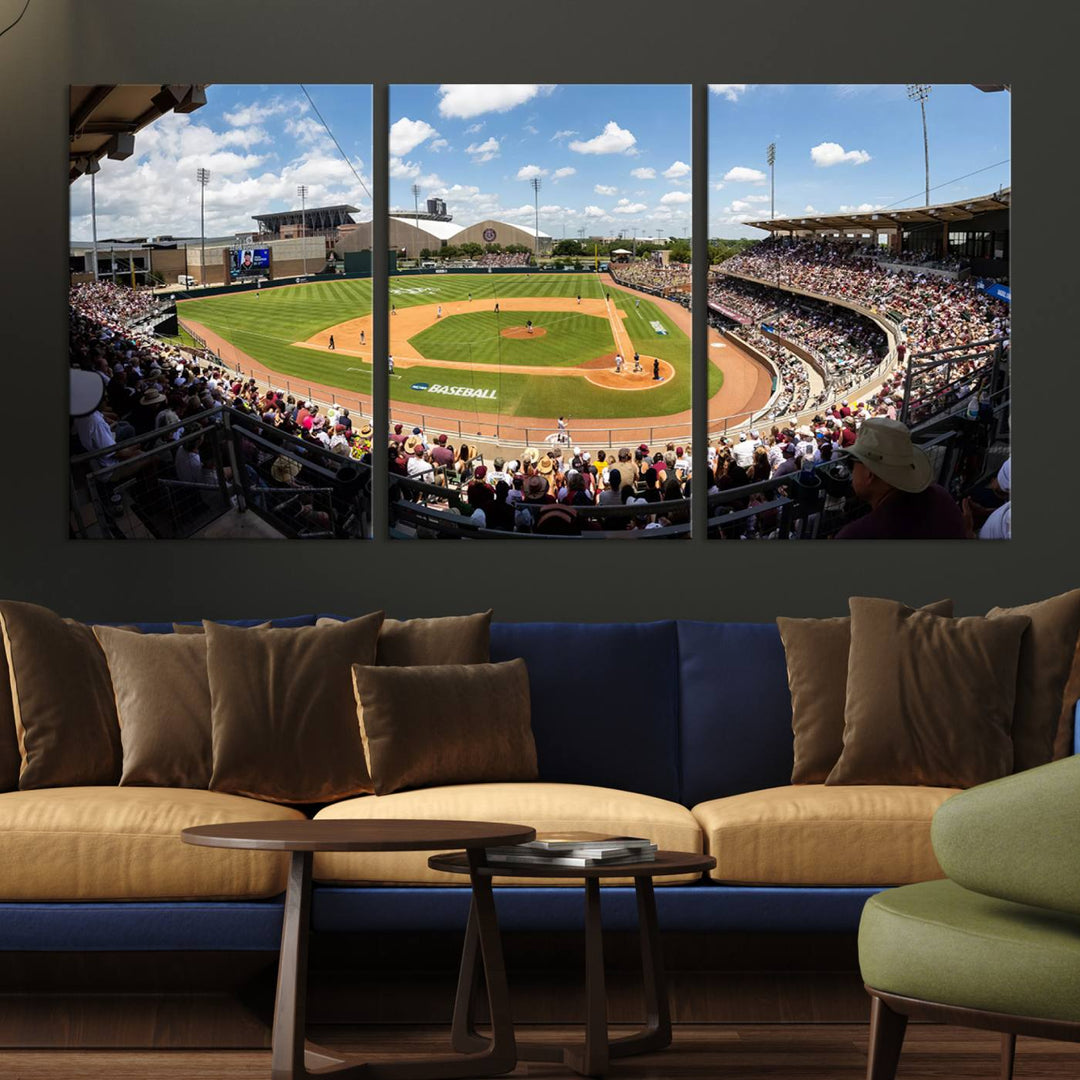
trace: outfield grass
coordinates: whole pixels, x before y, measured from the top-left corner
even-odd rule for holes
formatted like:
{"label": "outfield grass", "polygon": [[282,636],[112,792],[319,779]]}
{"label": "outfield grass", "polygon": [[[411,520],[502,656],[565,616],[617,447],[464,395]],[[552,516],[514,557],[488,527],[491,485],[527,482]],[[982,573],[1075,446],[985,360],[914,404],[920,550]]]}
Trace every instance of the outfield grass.
{"label": "outfield grass", "polygon": [[[632,392],[608,390],[574,377],[533,377],[499,372],[496,364],[490,372],[411,367],[391,380],[392,400],[420,404],[434,413],[447,409],[529,416],[567,415],[598,419],[668,415],[691,407],[690,340],[661,309],[640,294],[612,286],[611,297],[628,314],[623,325],[646,364],[655,355],[673,364],[677,378],[654,389]],[[346,355],[294,346],[326,327],[371,313],[371,284],[369,279],[352,279],[180,301],[179,316],[202,323],[238,348],[301,386],[310,381],[362,394],[371,394],[371,366]],[[527,275],[413,275],[391,279],[391,301],[399,308],[472,298],[494,301],[500,297],[580,296],[599,298],[605,294],[600,280],[593,274],[556,273]],[[495,400],[445,396],[410,389],[418,381],[495,390]],[[716,393],[722,382],[722,373],[710,362],[709,395]],[[493,340],[531,350],[544,340],[519,342],[492,336]],[[597,318],[610,338],[601,353],[615,351],[606,322]],[[658,320],[669,333],[658,336],[649,321]],[[472,314],[446,317],[447,327],[459,318],[473,318]],[[562,313],[542,312],[533,319],[551,318]],[[513,318],[523,323],[528,313],[515,312]]]}
{"label": "outfield grass", "polygon": [[[510,311],[496,315],[492,309],[479,312],[445,316],[433,325],[410,338],[409,342],[420,355],[428,358],[473,363],[571,367],[614,352],[615,346],[609,322],[606,318],[561,311]],[[535,329],[546,331],[543,335],[521,338],[502,337],[501,331],[509,327],[523,327],[530,318]]]}
{"label": "outfield grass", "polygon": [[[229,294],[178,303],[178,316],[202,323],[242,351],[302,385],[309,381],[365,394],[371,394],[371,369],[353,357],[294,346],[294,342],[305,340],[323,328],[371,313],[371,279],[351,279]],[[226,349],[222,358],[229,360]]]}

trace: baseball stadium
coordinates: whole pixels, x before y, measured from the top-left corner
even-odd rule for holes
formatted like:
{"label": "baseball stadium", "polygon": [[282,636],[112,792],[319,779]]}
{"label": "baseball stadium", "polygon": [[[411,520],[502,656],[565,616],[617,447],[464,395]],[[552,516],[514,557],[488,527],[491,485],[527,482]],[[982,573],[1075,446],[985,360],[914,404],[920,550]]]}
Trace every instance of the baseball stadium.
{"label": "baseball stadium", "polygon": [[[707,446],[691,446],[690,245],[674,238],[624,247],[624,235],[556,241],[535,227],[485,214],[457,223],[440,197],[390,215],[389,356],[374,356],[369,222],[346,202],[283,212],[250,207],[257,230],[224,236],[110,241],[108,253],[72,243],[72,536],[358,538],[370,536],[372,446],[386,437],[389,449],[391,535],[396,538],[686,538],[695,466],[708,506],[708,536],[720,539],[1010,536],[1009,188],[983,195],[926,205],[739,219],[758,235],[734,246],[709,242]],[[72,87],[72,181],[92,173],[99,157],[132,152],[118,134],[152,121],[160,108],[197,109],[206,89],[197,87]],[[906,461],[940,505],[932,514],[871,532],[873,501],[857,489],[861,438],[883,440],[875,453]],[[373,430],[372,373],[375,362],[388,365],[390,431]]]}

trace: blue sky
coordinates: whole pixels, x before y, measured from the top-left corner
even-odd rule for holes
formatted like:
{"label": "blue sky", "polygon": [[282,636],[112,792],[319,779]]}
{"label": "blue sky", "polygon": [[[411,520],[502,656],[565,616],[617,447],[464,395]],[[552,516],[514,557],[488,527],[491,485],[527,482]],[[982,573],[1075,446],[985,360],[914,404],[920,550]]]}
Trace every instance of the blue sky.
{"label": "blue sky", "polygon": [[391,143],[391,207],[413,209],[412,184],[421,185],[421,203],[431,195],[444,198],[456,224],[468,225],[489,217],[530,225],[535,221],[531,176],[540,176],[540,229],[554,237],[586,235],[689,235],[691,175],[690,91],[688,86],[474,85],[394,85],[390,91]]}
{"label": "blue sky", "polygon": [[[308,184],[307,206],[347,203],[360,209],[357,220],[370,218],[370,201],[352,168],[371,190],[371,88],[366,85],[311,85],[306,88],[354,168],[340,156],[299,85],[211,85],[206,88],[207,104],[191,114],[167,114],[136,135],[135,154],[124,161],[102,160],[96,183],[98,236],[199,235],[199,189],[194,176],[200,166],[212,172],[205,196],[207,236],[254,230],[253,214],[299,208],[297,184]],[[70,234],[73,239],[90,240],[90,177],[83,176],[70,187]]]}
{"label": "blue sky", "polygon": [[[924,204],[924,160],[922,126],[918,103],[908,99],[905,85],[752,85],[714,84],[709,99],[710,237],[762,237],[767,234],[742,222],[769,217],[770,204],[766,146],[776,141],[776,213],[777,217],[819,213],[871,210],[887,206],[915,206]],[[926,103],[930,158],[931,204],[986,194],[1010,183],[1010,93],[985,93],[968,84],[934,84]]]}

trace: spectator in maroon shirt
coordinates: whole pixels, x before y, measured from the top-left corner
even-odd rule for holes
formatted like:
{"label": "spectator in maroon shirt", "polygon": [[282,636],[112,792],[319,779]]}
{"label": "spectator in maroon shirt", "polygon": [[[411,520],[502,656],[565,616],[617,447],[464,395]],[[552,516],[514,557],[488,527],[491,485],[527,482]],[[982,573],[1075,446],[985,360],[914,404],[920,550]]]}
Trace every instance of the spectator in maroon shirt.
{"label": "spectator in maroon shirt", "polygon": [[447,447],[447,435],[441,434],[436,437],[436,443],[431,452],[431,459],[436,465],[447,466],[452,466],[454,462],[454,454],[452,450]]}
{"label": "spectator in maroon shirt", "polygon": [[878,417],[864,421],[855,444],[846,452],[852,460],[852,484],[856,495],[872,507],[869,513],[843,527],[836,539],[963,539],[967,535],[961,509],[943,487],[932,482],[933,469],[928,455],[913,445],[909,430],[900,422]]}

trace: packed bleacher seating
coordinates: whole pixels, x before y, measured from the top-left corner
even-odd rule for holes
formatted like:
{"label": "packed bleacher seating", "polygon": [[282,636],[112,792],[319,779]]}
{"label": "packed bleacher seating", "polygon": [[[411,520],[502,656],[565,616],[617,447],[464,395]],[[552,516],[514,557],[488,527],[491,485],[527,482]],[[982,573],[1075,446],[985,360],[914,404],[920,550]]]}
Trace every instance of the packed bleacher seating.
{"label": "packed bleacher seating", "polygon": [[531,265],[532,256],[527,252],[510,253],[502,252],[498,253],[486,253],[473,261],[474,265],[484,267],[525,267]]}
{"label": "packed bleacher seating", "polygon": [[673,263],[665,266],[650,259],[643,259],[622,263],[611,263],[608,270],[616,281],[655,295],[666,296],[671,293],[680,293],[691,288],[691,264]]}
{"label": "packed bleacher seating", "polygon": [[[395,476],[438,487],[440,493],[422,492],[427,505],[448,510],[481,529],[544,535],[573,535],[592,530],[648,530],[688,523],[691,468],[690,447],[670,442],[662,448],[645,445],[592,452],[568,445],[557,445],[541,450],[524,446],[514,459],[507,456],[486,457],[467,441],[455,446],[445,434],[427,435],[419,428],[396,422],[389,433],[391,500],[421,498],[415,485],[395,483]],[[585,513],[588,508],[630,506],[633,511],[606,522],[602,515]],[[657,510],[649,508],[655,503],[671,504]]]}
{"label": "packed bleacher seating", "polygon": [[723,272],[749,275],[784,288],[797,288],[861,304],[899,321],[911,355],[1008,335],[1008,305],[988,295],[976,281],[958,281],[912,271],[897,271],[881,266],[857,246],[821,240],[767,240],[721,264]]}

